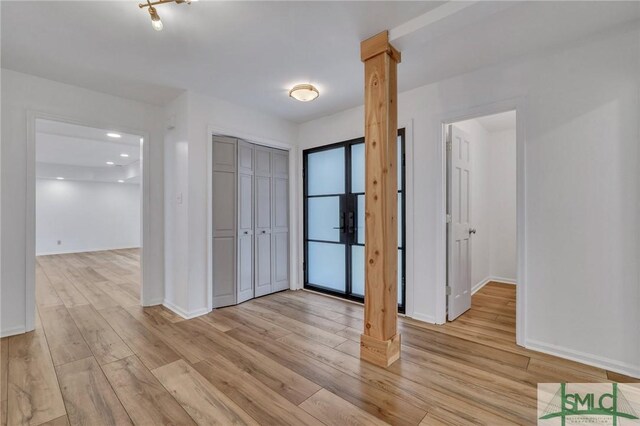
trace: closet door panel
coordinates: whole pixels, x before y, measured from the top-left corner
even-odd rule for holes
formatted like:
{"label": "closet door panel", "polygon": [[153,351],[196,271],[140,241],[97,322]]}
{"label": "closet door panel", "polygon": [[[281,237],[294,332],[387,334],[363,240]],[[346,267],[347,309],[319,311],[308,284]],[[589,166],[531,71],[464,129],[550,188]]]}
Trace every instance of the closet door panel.
{"label": "closet door panel", "polygon": [[289,166],[288,153],[287,151],[277,150],[273,150],[271,156],[272,154],[272,168],[274,177],[279,177],[288,178],[288,170]]}
{"label": "closet door panel", "polygon": [[255,208],[256,218],[255,225],[256,231],[265,230],[271,230],[271,177],[256,176]]}
{"label": "closet door panel", "polygon": [[237,187],[238,207],[237,285],[237,304],[253,298],[254,292],[254,191],[255,187],[254,178],[254,145],[243,141],[238,141],[238,183]]}
{"label": "closet door panel", "polygon": [[245,235],[244,234],[238,237],[238,291],[237,289],[238,297],[237,304],[253,298],[253,284],[254,280],[253,273],[253,242],[254,236],[249,234]]}
{"label": "closet door panel", "polygon": [[238,172],[246,174],[253,174],[254,156],[254,149],[252,144],[246,142],[240,141],[238,144]]}
{"label": "closet door panel", "polygon": [[217,307],[230,305],[235,303],[235,268],[232,266],[235,265],[235,239],[232,237],[223,237],[214,239],[213,249],[214,253],[213,264],[213,277],[214,285],[213,298]]}
{"label": "closet door panel", "polygon": [[255,147],[255,171],[256,175],[267,176],[271,177],[271,151],[267,148],[259,147]]}
{"label": "closet door panel", "polygon": [[235,172],[236,170],[236,148],[237,140],[232,138],[215,136],[213,146],[213,170]]}
{"label": "closet door panel", "polygon": [[274,216],[273,227],[284,231],[288,231],[288,216],[289,212],[288,199],[288,189],[289,183],[288,179],[280,178],[277,177],[273,179],[273,190],[274,194],[273,207],[273,212]]}
{"label": "closet door panel", "polygon": [[273,241],[272,250],[272,292],[288,289],[290,285],[289,280],[289,191],[288,168],[288,152],[279,150],[272,150],[272,159],[273,180],[272,184],[273,192],[272,208],[273,220],[272,237]]}
{"label": "closet door panel", "polygon": [[268,294],[272,292],[271,262],[271,233],[265,230],[264,233],[260,232],[256,234],[256,239],[255,254],[256,258],[255,289],[255,295],[256,297]]}
{"label": "closet door panel", "polygon": [[236,179],[237,159],[236,154],[237,140],[232,138],[213,136],[212,162],[213,166],[212,197],[212,231],[213,235],[212,252],[212,279],[213,283],[212,302],[213,307],[227,306],[236,303],[236,214],[236,202],[237,184]]}
{"label": "closet door panel", "polygon": [[273,234],[273,278],[272,291],[279,291],[289,289],[290,286],[288,277],[289,275],[289,234],[285,232],[286,233],[277,233]]}
{"label": "closet door panel", "polygon": [[240,174],[238,180],[238,194],[239,204],[238,227],[240,235],[244,231],[253,231],[253,183],[254,178],[252,175]]}
{"label": "closet door panel", "polygon": [[221,235],[230,236],[235,233],[235,193],[236,195],[235,173],[220,171],[214,171],[213,176],[213,201],[212,206],[214,235]]}

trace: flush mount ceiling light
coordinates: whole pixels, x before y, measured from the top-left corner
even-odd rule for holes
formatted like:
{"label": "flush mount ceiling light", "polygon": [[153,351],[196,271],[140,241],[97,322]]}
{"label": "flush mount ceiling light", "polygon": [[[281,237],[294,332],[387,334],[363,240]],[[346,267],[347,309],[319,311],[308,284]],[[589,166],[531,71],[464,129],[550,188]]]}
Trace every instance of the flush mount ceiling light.
{"label": "flush mount ceiling light", "polygon": [[139,4],[139,8],[143,8],[147,7],[151,18],[152,26],[156,31],[161,31],[163,28],[163,24],[159,15],[156,10],[154,6],[159,5],[166,3],[175,3],[179,4],[184,3],[189,4],[193,1],[198,1],[196,0],[160,0],[154,1],[146,0],[148,2]]}
{"label": "flush mount ceiling light", "polygon": [[120,157],[126,158],[129,157],[129,154],[123,153],[119,155],[121,156]]}
{"label": "flush mount ceiling light", "polygon": [[311,101],[315,99],[319,96],[319,92],[317,88],[310,84],[298,84],[292,88],[289,92],[289,96],[299,101],[303,102],[307,102]]}
{"label": "flush mount ceiling light", "polygon": [[119,180],[116,182],[120,183],[124,183],[124,180]]}
{"label": "flush mount ceiling light", "polygon": [[119,138],[123,137],[119,134],[114,132],[109,132],[111,133],[107,133],[107,136],[111,138]]}
{"label": "flush mount ceiling light", "polygon": [[57,180],[63,180],[66,178],[62,177],[56,177]]}
{"label": "flush mount ceiling light", "polygon": [[106,164],[112,166],[110,165],[114,165],[114,162],[110,161],[107,161]]}

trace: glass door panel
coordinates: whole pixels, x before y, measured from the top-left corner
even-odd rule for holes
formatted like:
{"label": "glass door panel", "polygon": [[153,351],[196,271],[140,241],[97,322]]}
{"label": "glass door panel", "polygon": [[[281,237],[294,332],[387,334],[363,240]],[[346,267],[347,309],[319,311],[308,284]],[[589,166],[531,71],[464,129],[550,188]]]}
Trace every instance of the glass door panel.
{"label": "glass door panel", "polygon": [[308,240],[314,240],[336,242],[341,242],[342,233],[341,230],[341,223],[343,220],[340,207],[340,196],[332,196],[324,197],[318,197],[308,198],[307,202],[308,232]]}
{"label": "glass door panel", "polygon": [[346,293],[345,270],[345,245],[314,242],[309,241],[308,244],[308,280],[310,284],[342,293]]}
{"label": "glass door panel", "polygon": [[346,185],[345,158],[345,147],[337,147],[329,149],[325,149],[305,155],[305,262],[306,266],[305,277],[305,285],[343,294],[347,294],[347,253],[345,231],[345,222],[346,218],[344,210]]}
{"label": "glass door panel", "polygon": [[342,147],[316,152],[308,155],[306,168],[307,178],[307,195],[310,196],[334,194],[345,194],[345,149]]}

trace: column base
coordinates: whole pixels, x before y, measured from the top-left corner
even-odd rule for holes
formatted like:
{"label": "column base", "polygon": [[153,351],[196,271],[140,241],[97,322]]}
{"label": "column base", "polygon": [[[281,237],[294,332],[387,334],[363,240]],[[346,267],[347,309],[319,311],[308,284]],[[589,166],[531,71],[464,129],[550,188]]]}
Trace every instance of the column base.
{"label": "column base", "polygon": [[400,358],[400,351],[401,341],[400,334],[397,334],[388,340],[380,340],[364,334],[361,334],[360,353],[360,358],[375,365],[386,368],[387,367]]}

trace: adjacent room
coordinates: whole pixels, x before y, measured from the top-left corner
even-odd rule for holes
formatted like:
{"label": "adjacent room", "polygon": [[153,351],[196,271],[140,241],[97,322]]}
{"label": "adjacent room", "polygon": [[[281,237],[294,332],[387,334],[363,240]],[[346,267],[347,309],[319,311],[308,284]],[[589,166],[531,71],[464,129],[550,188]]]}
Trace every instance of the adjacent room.
{"label": "adjacent room", "polygon": [[640,1],[245,1],[149,0],[145,1],[0,1],[0,426],[47,425],[491,425],[637,424],[640,420],[640,9]]}
{"label": "adjacent room", "polygon": [[36,163],[35,207],[36,211],[36,291],[47,295],[46,288],[51,286],[58,295],[62,294],[73,304],[91,304],[97,308],[116,301],[123,306],[140,305],[141,200],[141,147],[144,140],[139,136],[38,118],[35,123]]}
{"label": "adjacent room", "polygon": [[488,335],[515,343],[517,264],[517,222],[516,111],[509,111],[447,124],[445,134],[447,174],[446,178],[447,204],[447,266],[448,286],[452,289],[447,291],[447,316],[449,328],[481,336]]}

